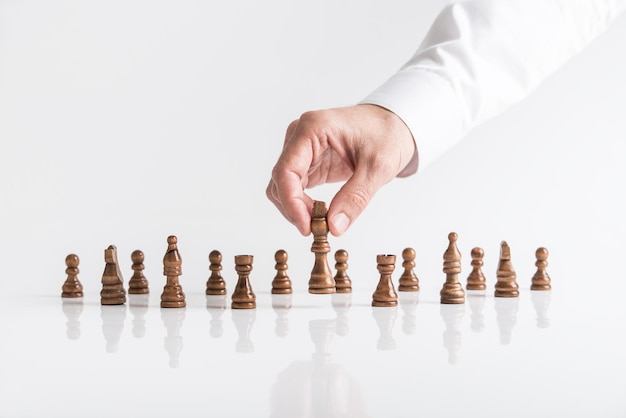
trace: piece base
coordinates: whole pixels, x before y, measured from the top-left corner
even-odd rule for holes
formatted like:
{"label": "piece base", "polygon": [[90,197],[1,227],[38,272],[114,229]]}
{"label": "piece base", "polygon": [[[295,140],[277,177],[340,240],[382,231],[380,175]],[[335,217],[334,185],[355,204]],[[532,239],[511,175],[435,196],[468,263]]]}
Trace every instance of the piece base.
{"label": "piece base", "polygon": [[465,298],[454,298],[444,299],[442,298],[440,302],[442,304],[461,304],[465,303]]}
{"label": "piece base", "polygon": [[272,288],[271,293],[274,294],[292,294],[293,292],[292,288]]}
{"label": "piece base", "polygon": [[335,293],[340,293],[344,294],[348,293],[352,293],[352,288],[350,287],[346,287],[342,288],[338,287],[337,289],[336,287]]}
{"label": "piece base", "polygon": [[206,289],[205,295],[226,295],[227,293],[226,289]]}
{"label": "piece base", "polygon": [[63,297],[61,298],[82,298],[83,296],[83,292],[75,292],[69,293],[63,292],[61,296]]}
{"label": "piece base", "polygon": [[506,297],[504,298],[518,297],[519,295],[519,291],[507,292],[495,291],[494,296],[497,297]]}
{"label": "piece base", "polygon": [[398,302],[396,301],[379,301],[373,300],[372,302],[372,306],[375,307],[393,307],[398,305]]}
{"label": "piece base", "polygon": [[312,294],[329,294],[336,293],[336,288],[334,287],[330,288],[309,288],[308,292]]}
{"label": "piece base", "polygon": [[256,303],[254,302],[232,302],[231,307],[233,309],[255,309],[256,307]]}
{"label": "piece base", "polygon": [[129,288],[128,291],[129,294],[148,294],[149,292],[149,288]]}
{"label": "piece base", "polygon": [[108,299],[101,299],[101,305],[121,305],[126,303],[126,298],[112,298]]}
{"label": "piece base", "polygon": [[398,291],[415,292],[419,291],[420,290],[419,286],[415,286],[399,285],[398,290]]}
{"label": "piece base", "polygon": [[551,285],[532,285],[530,289],[530,290],[547,291],[551,290]]}

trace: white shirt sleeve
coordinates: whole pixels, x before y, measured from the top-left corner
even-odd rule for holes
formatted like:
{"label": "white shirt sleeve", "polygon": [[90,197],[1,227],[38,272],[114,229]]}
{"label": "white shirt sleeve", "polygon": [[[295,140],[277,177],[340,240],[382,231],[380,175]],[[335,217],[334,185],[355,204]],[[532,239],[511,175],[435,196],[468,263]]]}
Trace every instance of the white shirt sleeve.
{"label": "white shirt sleeve", "polygon": [[399,176],[411,175],[417,170],[418,156],[421,168],[429,164],[459,140],[471,129],[527,96],[537,85],[606,29],[609,25],[626,7],[626,0],[470,0],[451,3],[445,7],[436,19],[416,53],[399,71],[361,102],[379,105],[397,114],[410,129],[416,142],[416,155]]}

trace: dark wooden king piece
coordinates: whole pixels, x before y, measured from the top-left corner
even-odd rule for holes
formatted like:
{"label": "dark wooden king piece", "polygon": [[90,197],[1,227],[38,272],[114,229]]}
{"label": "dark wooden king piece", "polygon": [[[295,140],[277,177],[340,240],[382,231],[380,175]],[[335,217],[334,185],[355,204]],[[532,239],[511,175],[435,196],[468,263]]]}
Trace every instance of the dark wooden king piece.
{"label": "dark wooden king piece", "polygon": [[167,238],[168,247],[164,256],[163,261],[164,269],[163,273],[166,277],[166,282],[161,297],[161,308],[182,308],[186,306],[185,295],[179,281],[179,277],[182,273],[182,259],[179,253],[177,245],[177,237],[172,235]]}
{"label": "dark wooden king piece", "polygon": [[458,278],[461,271],[461,255],[456,244],[458,236],[455,232],[451,232],[448,236],[449,244],[443,256],[444,261],[443,266],[443,271],[446,275],[446,280],[440,292],[440,300],[442,304],[463,304],[465,301],[465,293],[461,284]]}
{"label": "dark wooden king piece", "polygon": [[315,255],[315,261],[309,282],[309,293],[316,294],[330,294],[336,292],[336,286],[333,275],[328,263],[327,256],[331,249],[327,239],[329,231],[327,220],[327,212],[326,203],[319,201],[315,201],[312,212],[311,229],[314,239],[311,250]]}

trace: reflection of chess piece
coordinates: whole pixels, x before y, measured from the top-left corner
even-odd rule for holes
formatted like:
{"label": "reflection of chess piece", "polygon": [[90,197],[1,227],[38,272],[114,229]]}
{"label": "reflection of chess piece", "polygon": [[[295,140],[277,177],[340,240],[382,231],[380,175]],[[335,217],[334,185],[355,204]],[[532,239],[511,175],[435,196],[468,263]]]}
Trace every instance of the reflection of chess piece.
{"label": "reflection of chess piece", "polygon": [[222,317],[227,305],[226,295],[206,295],[206,305],[211,317],[209,334],[214,338],[220,338],[223,334],[223,322]]}
{"label": "reflection of chess piece", "polygon": [[464,316],[465,308],[463,304],[442,304],[440,307],[440,313],[446,327],[443,333],[443,344],[448,352],[448,362],[453,365],[458,363],[458,354],[461,346],[462,336],[460,325]]}
{"label": "reflection of chess piece", "polygon": [[419,285],[419,280],[414,272],[414,269],[416,265],[415,261],[416,255],[414,248],[405,248],[402,253],[403,262],[402,267],[403,265],[404,270],[399,280],[399,285],[398,290],[402,292],[415,292],[420,290]]}
{"label": "reflection of chess piece", "polygon": [[519,297],[519,287],[516,281],[516,273],[511,262],[511,255],[510,248],[506,241],[502,241],[501,246],[500,257],[497,269],[497,281],[495,287],[495,297]]}
{"label": "reflection of chess piece", "polygon": [[483,265],[484,250],[480,247],[476,247],[471,250],[472,266],[472,270],[469,275],[467,279],[466,290],[486,290],[486,279],[483,273],[481,268]]}
{"label": "reflection of chess piece", "polygon": [[209,258],[210,264],[209,268],[211,272],[210,276],[206,283],[206,295],[226,295],[227,291],[225,281],[221,275],[222,265],[222,256],[220,252],[216,250],[210,251]]}
{"label": "reflection of chess piece", "polygon": [[408,335],[414,334],[416,330],[416,319],[415,312],[419,301],[420,293],[418,292],[401,292],[399,295],[399,302],[403,312],[402,324],[403,332]]}
{"label": "reflection of chess piece", "polygon": [[336,287],[336,293],[352,293],[352,285],[351,280],[347,273],[348,265],[348,253],[345,249],[341,249],[335,252],[335,264],[336,274],[334,278]]}
{"label": "reflection of chess piece", "polygon": [[67,337],[71,340],[75,340],[79,339],[81,333],[80,328],[80,323],[79,319],[81,314],[83,310],[83,302],[82,298],[64,298],[62,302],[62,309],[67,319],[66,326],[66,333]]}
{"label": "reflection of chess piece", "polygon": [[484,328],[485,325],[484,320],[484,313],[483,315],[485,300],[486,298],[485,291],[477,291],[467,290],[467,296],[469,305],[471,313],[471,329],[476,332],[481,332]]}
{"label": "reflection of chess piece", "polygon": [[283,337],[287,336],[289,330],[288,325],[288,314],[290,310],[292,303],[292,294],[272,294],[272,308],[276,314],[275,329],[276,336]]}
{"label": "reflection of chess piece", "polygon": [[329,374],[330,362],[331,358],[330,345],[335,329],[335,321],[319,319],[309,321],[309,331],[316,350],[312,355],[313,362],[313,366],[311,374],[311,403],[312,412],[311,416],[315,417],[322,416],[327,416],[332,407],[329,394],[332,390]]}
{"label": "reflection of chess piece", "polygon": [[496,319],[500,332],[500,341],[502,345],[508,345],[511,340],[512,332],[517,320],[517,313],[519,306],[519,298],[495,298]]}
{"label": "reflection of chess piece", "polygon": [[379,307],[386,307],[397,306],[398,302],[398,296],[395,290],[392,279],[392,274],[394,270],[396,257],[395,255],[377,255],[377,266],[380,276],[377,287],[372,297],[372,306]]}
{"label": "reflection of chess piece", "polygon": [[143,252],[139,250],[136,250],[132,252],[131,256],[133,275],[129,281],[129,285],[128,294],[145,294],[149,293],[149,285],[147,280],[143,273],[144,267],[144,256]]}
{"label": "reflection of chess piece", "polygon": [[238,280],[234,291],[231,298],[232,298],[231,309],[252,309],[256,308],[256,296],[253,291],[250,283],[249,276],[252,269],[253,259],[253,255],[239,255],[235,257],[235,269],[238,275]]}
{"label": "reflection of chess piece", "polygon": [[105,251],[105,268],[101,279],[102,289],[100,293],[102,305],[117,305],[126,303],[126,292],[123,285],[123,280],[118,261],[117,254],[117,249],[115,245],[110,245]]}
{"label": "reflection of chess piece", "polygon": [[236,352],[241,353],[249,353],[254,352],[254,346],[250,336],[252,328],[256,318],[256,309],[232,309],[231,312],[233,321],[238,333],[238,339],[236,343]]}
{"label": "reflection of chess piece", "polygon": [[531,300],[535,310],[537,316],[536,323],[537,327],[542,328],[548,328],[550,325],[550,321],[547,314],[550,302],[551,291],[531,291]]}
{"label": "reflection of chess piece", "polygon": [[338,336],[344,336],[348,335],[349,331],[349,323],[348,312],[351,306],[352,298],[352,293],[337,293],[332,295],[331,299],[331,303],[336,314],[336,332]]}
{"label": "reflection of chess piece", "polygon": [[79,257],[75,254],[69,254],[65,260],[66,268],[65,273],[68,275],[62,287],[62,298],[83,298],[83,287],[78,278],[79,268]]}
{"label": "reflection of chess piece", "polygon": [[331,250],[327,237],[329,232],[326,215],[327,215],[327,210],[325,202],[315,201],[312,212],[311,229],[314,239],[311,250],[315,255],[315,260],[314,265],[309,282],[309,293],[318,294],[326,294],[335,293],[336,289],[336,285],[327,260],[327,255]]}
{"label": "reflection of chess piece", "polygon": [[390,307],[372,308],[372,314],[379,328],[379,338],[377,344],[377,350],[396,350],[396,343],[393,337],[393,328],[397,314],[397,307],[395,306]]}
{"label": "reflection of chess piece", "polygon": [[443,271],[446,275],[446,280],[440,292],[440,302],[443,304],[463,304],[465,301],[465,294],[463,288],[458,279],[458,277],[461,272],[461,255],[457,247],[456,243],[458,236],[456,233],[452,232],[448,236],[449,244],[443,256],[444,261],[443,266]]}
{"label": "reflection of chess piece", "polygon": [[133,316],[132,325],[132,333],[135,338],[144,338],[146,331],[146,325],[145,315],[148,311],[149,307],[149,294],[129,294],[129,310]]}
{"label": "reflection of chess piece", "polygon": [[168,247],[164,256],[163,261],[164,269],[163,273],[166,277],[166,282],[161,297],[161,308],[181,308],[186,306],[185,295],[179,281],[179,276],[182,275],[182,259],[178,250],[176,236],[171,235],[167,239]]}
{"label": "reflection of chess piece", "polygon": [[120,341],[126,316],[126,305],[111,305],[109,306],[101,306],[102,331],[106,342],[106,353],[114,353],[118,351]]}
{"label": "reflection of chess piece", "polygon": [[172,368],[178,368],[180,364],[180,356],[183,346],[183,338],[181,334],[181,329],[185,316],[185,309],[161,309],[161,318],[166,329],[166,335],[164,338],[164,347],[169,357],[169,366]]}
{"label": "reflection of chess piece", "polygon": [[537,268],[536,272],[532,278],[531,290],[551,290],[551,280],[546,270],[548,264],[547,260],[548,256],[548,251],[545,247],[541,247],[536,250],[536,258],[537,260],[535,264]]}
{"label": "reflection of chess piece", "polygon": [[292,294],[292,286],[291,281],[287,274],[288,264],[287,266],[288,256],[286,250],[278,250],[275,254],[275,266],[276,274],[272,282],[272,287],[271,294]]}

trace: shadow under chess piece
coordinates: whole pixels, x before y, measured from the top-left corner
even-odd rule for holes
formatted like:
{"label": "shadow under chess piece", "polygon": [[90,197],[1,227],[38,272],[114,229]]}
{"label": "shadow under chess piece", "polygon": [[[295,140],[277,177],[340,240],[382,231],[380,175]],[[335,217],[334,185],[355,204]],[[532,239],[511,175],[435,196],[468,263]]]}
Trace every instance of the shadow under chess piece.
{"label": "shadow under chess piece", "polygon": [[69,340],[78,340],[81,334],[80,327],[80,322],[79,318],[83,310],[83,302],[82,298],[64,298],[62,302],[62,309],[67,319],[66,326],[66,334]]}
{"label": "shadow under chess piece", "polygon": [[164,347],[169,357],[169,366],[172,368],[178,368],[180,364],[180,356],[183,346],[183,338],[181,334],[181,328],[185,318],[185,309],[161,309],[161,318],[166,329],[166,335],[164,338]]}
{"label": "shadow under chess piece", "polygon": [[497,281],[495,285],[495,297],[519,297],[519,287],[516,281],[516,273],[511,262],[511,255],[510,248],[506,241],[502,241],[501,244],[500,256],[497,271]]}
{"label": "shadow under chess piece", "polygon": [[408,247],[403,250],[402,254],[403,262],[402,267],[403,265],[404,270],[399,280],[399,285],[398,290],[401,292],[416,292],[420,290],[419,284],[419,280],[414,271],[416,264],[415,262],[416,254],[414,249]]}
{"label": "shadow under chess piece", "polygon": [[220,338],[223,334],[223,323],[222,316],[226,309],[227,305],[226,295],[206,295],[206,306],[211,316],[209,334],[214,338]]}
{"label": "shadow under chess piece", "polygon": [[496,321],[498,325],[500,334],[500,343],[503,345],[508,345],[511,341],[512,331],[517,321],[517,314],[519,307],[519,298],[495,298],[494,303],[496,314]]}
{"label": "shadow under chess piece", "polygon": [[272,287],[271,294],[292,294],[292,284],[290,279],[287,274],[288,264],[287,266],[288,256],[286,250],[278,250],[275,254],[275,266],[276,274],[272,282]]}
{"label": "shadow under chess piece", "polygon": [[149,294],[149,284],[146,278],[143,273],[144,268],[144,253],[140,250],[136,250],[132,252],[131,256],[133,275],[129,281],[129,285],[128,294]]}
{"label": "shadow under chess piece", "polygon": [[551,295],[551,291],[531,291],[531,300],[537,316],[536,319],[536,324],[538,328],[548,328],[550,325],[550,321],[548,315],[548,310],[550,302]]}
{"label": "shadow under chess piece", "polygon": [[397,306],[398,302],[398,296],[395,290],[392,279],[392,275],[395,268],[396,255],[377,255],[377,266],[380,276],[376,289],[372,297],[372,306],[377,307],[388,307]]}
{"label": "shadow under chess piece", "polygon": [[101,306],[102,331],[106,342],[106,353],[113,353],[117,352],[119,348],[119,344],[123,330],[126,317],[126,305],[111,305],[107,306]]}
{"label": "shadow under chess piece", "polygon": [[344,336],[348,335],[349,331],[349,322],[348,313],[351,306],[352,300],[352,293],[336,293],[331,296],[331,303],[333,308],[336,313],[335,324],[336,322],[336,332],[338,336]]}
{"label": "shadow under chess piece", "polygon": [[182,275],[182,259],[178,250],[177,243],[177,237],[173,235],[167,237],[168,247],[164,256],[163,261],[164,269],[163,273],[166,277],[166,282],[161,297],[161,308],[182,308],[186,306],[186,299],[182,287],[179,282],[179,276]]}
{"label": "shadow under chess piece", "polygon": [[485,290],[467,290],[467,298],[471,313],[470,317],[471,319],[471,329],[476,332],[482,332],[485,326],[484,315],[484,308],[486,297]]}
{"label": "shadow under chess piece", "polygon": [[249,278],[250,272],[252,271],[253,257],[252,255],[237,255],[235,258],[235,269],[238,275],[238,280],[234,291],[231,298],[232,298],[231,309],[252,309],[256,308],[256,296],[252,289]]}
{"label": "shadow under chess piece", "polygon": [[236,343],[236,352],[241,353],[250,353],[254,352],[254,345],[251,336],[252,327],[256,319],[256,309],[232,309],[231,311],[232,319],[238,332],[238,339]]}
{"label": "shadow under chess piece", "polygon": [[376,308],[372,308],[372,314],[376,322],[379,329],[379,338],[377,344],[377,349],[383,351],[396,349],[396,342],[393,336],[393,328],[397,315],[397,306],[392,307]]}
{"label": "shadow under chess piece", "polygon": [[443,256],[444,261],[443,266],[443,271],[446,275],[446,280],[440,292],[440,302],[443,304],[463,304],[465,301],[465,294],[463,288],[458,279],[458,277],[461,272],[461,255],[456,244],[458,237],[457,233],[451,232],[448,236],[449,244]]}
{"label": "shadow under chess piece", "polygon": [[461,323],[463,319],[465,311],[464,305],[458,304],[442,304],[440,307],[440,313],[445,325],[445,329],[443,333],[443,344],[448,353],[448,363],[454,365],[458,363],[458,356],[460,349],[462,340]]}
{"label": "shadow under chess piece", "polygon": [[351,280],[347,273],[348,265],[348,253],[345,249],[341,249],[335,252],[335,264],[336,274],[334,278],[337,293],[352,293],[352,285]]}
{"label": "shadow under chess piece", "polygon": [[118,305],[126,303],[126,292],[123,285],[123,278],[119,266],[117,255],[117,249],[115,245],[110,245],[104,252],[105,263],[105,268],[101,279],[102,289],[100,293],[102,305]]}
{"label": "shadow under chess piece", "polygon": [[62,298],[83,298],[83,287],[81,283],[78,278],[79,270],[79,257],[75,254],[69,254],[65,260],[66,268],[65,273],[68,275],[62,287]]}
{"label": "shadow under chess piece", "polygon": [[209,269],[211,273],[206,283],[206,288],[205,295],[227,295],[226,283],[221,274],[222,266],[222,254],[216,250],[212,250],[208,256],[210,264]]}
{"label": "shadow under chess piece", "polygon": [[275,313],[276,313],[275,330],[276,335],[280,337],[284,337],[288,335],[289,328],[288,325],[288,314],[291,308],[292,304],[292,294],[272,294],[272,307]]}
{"label": "shadow under chess piece", "polygon": [[484,252],[482,248],[478,247],[474,247],[471,251],[472,264],[472,270],[469,275],[467,279],[466,290],[472,290],[477,291],[486,289],[486,279],[482,271]]}
{"label": "shadow under chess piece", "polygon": [[551,280],[546,270],[548,264],[547,260],[548,256],[548,251],[545,247],[541,247],[536,250],[536,260],[535,266],[537,267],[537,271],[532,278],[531,290],[540,290],[544,291],[551,290]]}
{"label": "shadow under chess piece", "polygon": [[328,294],[336,292],[336,285],[327,259],[327,255],[331,250],[328,240],[328,236],[329,230],[327,222],[327,212],[326,203],[319,201],[315,201],[312,212],[311,229],[314,239],[311,250],[315,255],[315,260],[314,265],[308,285],[309,287],[309,293],[316,294]]}
{"label": "shadow under chess piece", "polygon": [[402,324],[403,332],[407,335],[411,335],[415,334],[416,330],[416,319],[415,312],[417,308],[419,302],[420,292],[403,292],[399,294],[399,302],[403,312]]}
{"label": "shadow under chess piece", "polygon": [[128,298],[129,300],[129,310],[133,316],[132,325],[132,333],[135,338],[143,338],[146,333],[146,323],[145,316],[149,309],[149,294],[129,294]]}

